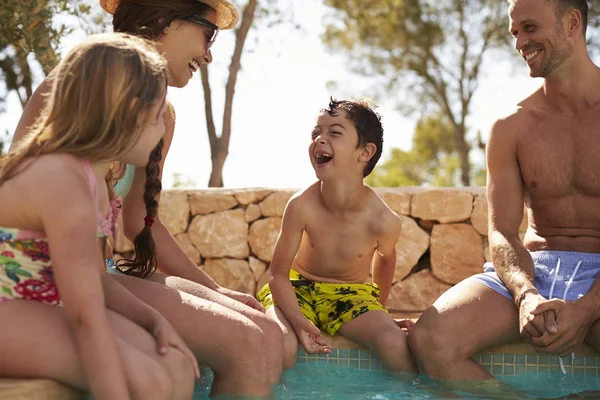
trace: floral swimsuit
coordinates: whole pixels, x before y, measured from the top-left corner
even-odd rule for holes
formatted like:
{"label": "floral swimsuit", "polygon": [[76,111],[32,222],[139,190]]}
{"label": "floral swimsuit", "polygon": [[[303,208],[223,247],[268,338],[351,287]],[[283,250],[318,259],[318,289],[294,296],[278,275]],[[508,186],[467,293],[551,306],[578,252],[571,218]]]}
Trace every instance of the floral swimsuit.
{"label": "floral swimsuit", "polygon": [[[39,232],[21,229],[0,227],[0,304],[9,300],[18,299],[38,301],[56,306],[62,306],[62,301],[54,279],[53,270],[49,252],[48,242],[43,232]],[[98,211],[98,237],[116,236],[117,228],[117,221],[120,213],[121,197],[111,200],[109,212],[105,219]],[[87,176],[93,195],[95,200],[97,193],[97,182],[88,161],[81,160],[82,164]]]}

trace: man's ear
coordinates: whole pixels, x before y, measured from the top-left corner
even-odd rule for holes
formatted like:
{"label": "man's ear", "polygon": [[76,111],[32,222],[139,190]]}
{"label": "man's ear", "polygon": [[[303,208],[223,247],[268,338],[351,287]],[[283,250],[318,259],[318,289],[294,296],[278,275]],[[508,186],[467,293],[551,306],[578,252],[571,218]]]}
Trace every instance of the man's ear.
{"label": "man's ear", "polygon": [[579,33],[579,32],[582,28],[582,16],[579,10],[573,8],[569,11],[568,16],[568,32],[569,36]]}
{"label": "man's ear", "polygon": [[359,161],[362,162],[368,163],[370,159],[374,156],[377,150],[377,146],[374,143],[368,142],[362,149],[359,156]]}

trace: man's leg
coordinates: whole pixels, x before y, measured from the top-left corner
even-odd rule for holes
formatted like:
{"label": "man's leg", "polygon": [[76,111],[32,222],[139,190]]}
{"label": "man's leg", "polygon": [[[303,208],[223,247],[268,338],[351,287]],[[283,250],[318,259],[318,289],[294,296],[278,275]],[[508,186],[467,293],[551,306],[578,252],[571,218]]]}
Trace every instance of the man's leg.
{"label": "man's leg", "polygon": [[348,338],[357,342],[373,351],[383,362],[386,368],[394,372],[407,372],[418,373],[418,369],[415,361],[408,348],[405,332],[397,326],[393,319],[384,311],[376,310],[371,310],[344,324],[339,328],[339,333]]}
{"label": "man's leg", "polygon": [[518,326],[518,312],[513,302],[509,299],[480,283],[468,279],[451,288],[423,313],[408,335],[408,344],[413,354],[424,371],[433,378],[455,380],[490,379],[491,375],[471,358],[477,352],[490,347],[514,341],[520,337]]}
{"label": "man's leg", "polygon": [[596,351],[600,352],[600,320],[596,320],[591,326],[589,331],[585,339],[585,342],[592,346]]}

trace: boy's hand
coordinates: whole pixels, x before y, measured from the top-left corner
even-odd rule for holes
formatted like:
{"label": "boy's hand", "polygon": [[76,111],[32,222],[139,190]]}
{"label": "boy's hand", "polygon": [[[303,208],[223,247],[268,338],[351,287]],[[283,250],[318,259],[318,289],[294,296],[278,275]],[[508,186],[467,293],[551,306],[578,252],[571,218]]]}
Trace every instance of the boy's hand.
{"label": "boy's hand", "polygon": [[407,331],[408,332],[415,324],[412,320],[408,319],[404,319],[400,320],[394,320],[397,326]]}
{"label": "boy's hand", "polygon": [[310,354],[325,354],[331,352],[331,346],[320,338],[321,332],[311,321],[303,317],[298,319],[294,327],[297,336],[300,343],[306,352]]}

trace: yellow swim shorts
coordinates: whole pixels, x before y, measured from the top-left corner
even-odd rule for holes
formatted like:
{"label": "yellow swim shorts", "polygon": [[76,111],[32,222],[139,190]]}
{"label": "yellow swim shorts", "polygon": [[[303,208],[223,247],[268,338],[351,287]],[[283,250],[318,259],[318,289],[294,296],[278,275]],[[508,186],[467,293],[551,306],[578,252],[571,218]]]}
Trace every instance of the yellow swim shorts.
{"label": "yellow swim shorts", "polygon": [[[290,270],[290,277],[300,308],[304,316],[320,329],[334,335],[344,323],[348,322],[371,310],[381,310],[387,312],[385,308],[379,301],[379,287],[374,283],[347,284],[316,282],[307,279],[295,270]],[[257,294],[258,301],[266,308],[271,307],[275,305],[271,292],[267,283]]]}

